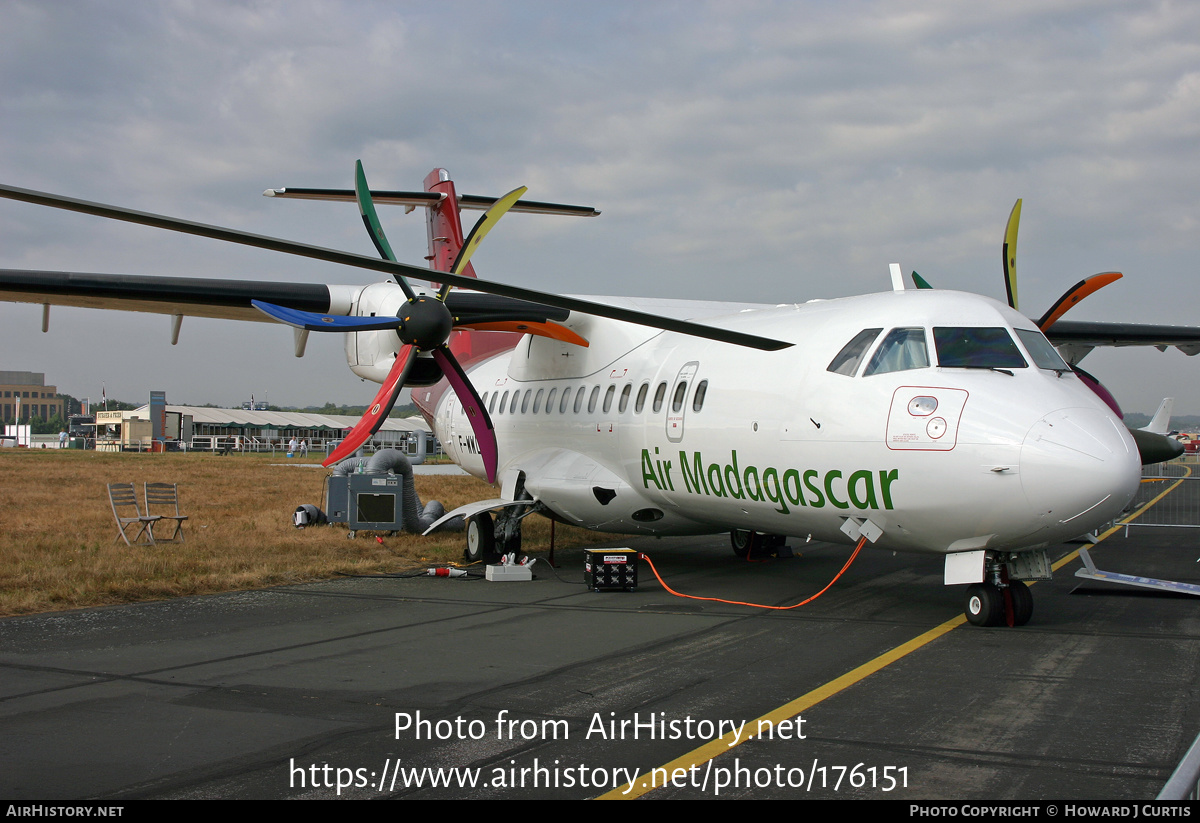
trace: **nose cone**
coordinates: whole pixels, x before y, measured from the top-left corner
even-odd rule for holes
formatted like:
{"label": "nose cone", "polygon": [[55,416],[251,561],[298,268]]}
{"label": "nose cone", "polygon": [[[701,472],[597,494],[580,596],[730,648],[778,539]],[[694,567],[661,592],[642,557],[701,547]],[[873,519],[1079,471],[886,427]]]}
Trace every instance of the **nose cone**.
{"label": "nose cone", "polygon": [[1022,487],[1028,501],[1038,515],[1041,528],[1050,530],[1044,539],[1066,539],[1094,529],[1117,516],[1137,491],[1141,467],[1137,448],[1127,429],[1106,411],[1092,408],[1067,408],[1050,413],[1034,424],[1026,436],[1021,449],[1020,472]]}

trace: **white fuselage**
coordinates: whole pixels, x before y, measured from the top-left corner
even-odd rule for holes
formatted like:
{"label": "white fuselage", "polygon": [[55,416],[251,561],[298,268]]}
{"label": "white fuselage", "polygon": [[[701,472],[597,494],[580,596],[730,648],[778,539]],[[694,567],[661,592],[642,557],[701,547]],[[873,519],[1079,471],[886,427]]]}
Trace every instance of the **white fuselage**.
{"label": "white fuselage", "polygon": [[[1136,491],[1140,470],[1137,448],[1119,419],[1073,374],[1040,367],[1012,330],[1035,328],[1027,319],[993,300],[962,293],[929,290],[896,292],[746,311],[701,321],[795,343],[783,351],[763,352],[573,313],[566,324],[590,341],[589,349],[526,335],[513,349],[468,370],[488,409],[498,438],[500,485],[510,494],[519,478],[528,492],[566,522],[604,531],[678,534],[744,530],[841,541],[846,518],[868,519],[882,530],[880,547],[940,553],[982,549],[1018,551],[1077,536],[1115,518]],[[940,366],[934,328],[1004,328],[1019,346],[1025,368],[953,368]],[[435,411],[435,432],[452,458],[471,473],[483,477],[484,467],[459,401],[447,391]],[[928,351],[928,365],[900,360],[866,375],[877,350],[893,329],[903,329]],[[881,329],[849,374],[829,371],[830,364],[857,334]]]}

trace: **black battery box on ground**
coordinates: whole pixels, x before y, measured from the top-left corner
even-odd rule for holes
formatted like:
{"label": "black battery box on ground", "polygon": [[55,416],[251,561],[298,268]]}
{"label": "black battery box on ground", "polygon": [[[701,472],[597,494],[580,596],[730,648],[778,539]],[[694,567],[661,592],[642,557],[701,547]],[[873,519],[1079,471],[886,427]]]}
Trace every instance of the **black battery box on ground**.
{"label": "black battery box on ground", "polygon": [[638,564],[639,552],[625,548],[616,549],[593,549],[585,550],[585,584],[594,591],[619,589],[629,591],[636,589],[638,580]]}

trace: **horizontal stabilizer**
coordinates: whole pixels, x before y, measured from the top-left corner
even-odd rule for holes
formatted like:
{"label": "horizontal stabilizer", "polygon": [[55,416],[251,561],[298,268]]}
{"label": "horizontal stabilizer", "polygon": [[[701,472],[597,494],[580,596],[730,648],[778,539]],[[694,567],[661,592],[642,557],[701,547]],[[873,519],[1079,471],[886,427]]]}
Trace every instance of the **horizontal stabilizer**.
{"label": "horizontal stabilizer", "polygon": [[[355,192],[351,189],[335,189],[289,187],[265,190],[263,196],[296,199],[347,202],[356,202]],[[385,190],[371,190],[371,199],[376,204],[401,205],[412,208],[419,207],[433,207],[444,200],[445,194],[433,192],[412,192]],[[550,203],[530,200],[518,200],[509,210],[515,212],[590,217],[598,216],[600,212],[592,207]],[[473,195],[458,195],[460,209],[487,210],[500,198]]]}

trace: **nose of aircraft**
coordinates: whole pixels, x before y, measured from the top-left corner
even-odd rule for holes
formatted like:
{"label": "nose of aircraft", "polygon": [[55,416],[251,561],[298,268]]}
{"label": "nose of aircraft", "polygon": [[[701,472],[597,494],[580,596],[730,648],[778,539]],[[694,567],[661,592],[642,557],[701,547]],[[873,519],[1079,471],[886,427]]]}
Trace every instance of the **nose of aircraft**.
{"label": "nose of aircraft", "polygon": [[1141,464],[1136,445],[1124,426],[1105,410],[1089,408],[1066,408],[1048,414],[1032,426],[1021,447],[1020,472],[1022,488],[1041,526],[1063,535],[1049,534],[1047,538],[1074,536],[1096,528],[1119,514],[1136,492],[1140,479]]}

